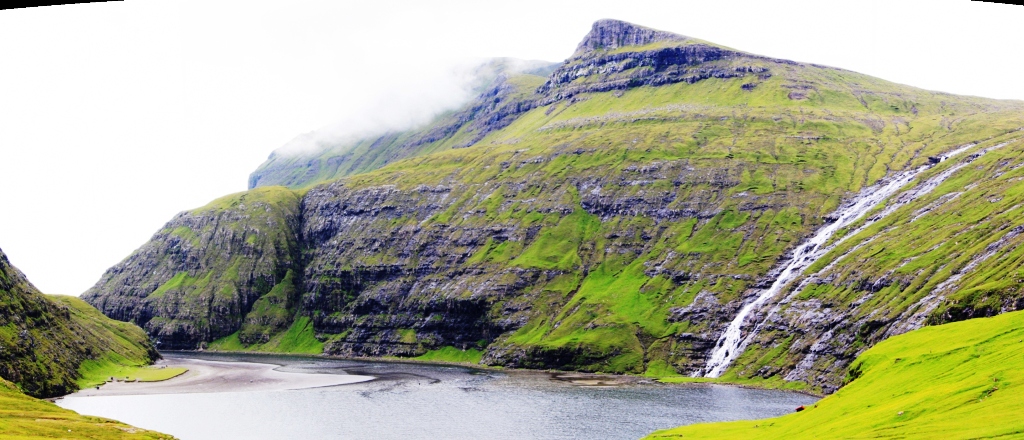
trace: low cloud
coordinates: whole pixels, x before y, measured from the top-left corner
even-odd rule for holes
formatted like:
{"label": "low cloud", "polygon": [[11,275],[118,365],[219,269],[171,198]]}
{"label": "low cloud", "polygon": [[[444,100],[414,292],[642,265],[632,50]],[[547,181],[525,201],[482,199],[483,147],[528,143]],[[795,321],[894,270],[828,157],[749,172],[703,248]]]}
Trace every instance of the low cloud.
{"label": "low cloud", "polygon": [[423,65],[403,66],[403,72],[385,71],[380,73],[384,77],[395,77],[394,81],[378,81],[368,85],[369,90],[362,90],[362,102],[354,102],[347,109],[347,114],[336,122],[298,136],[273,152],[277,156],[296,156],[313,155],[331,148],[344,147],[362,139],[392,131],[401,131],[423,126],[442,113],[458,109],[475,97],[501,72],[522,72],[548,65],[548,62],[522,60],[506,58],[491,59],[473,59]]}

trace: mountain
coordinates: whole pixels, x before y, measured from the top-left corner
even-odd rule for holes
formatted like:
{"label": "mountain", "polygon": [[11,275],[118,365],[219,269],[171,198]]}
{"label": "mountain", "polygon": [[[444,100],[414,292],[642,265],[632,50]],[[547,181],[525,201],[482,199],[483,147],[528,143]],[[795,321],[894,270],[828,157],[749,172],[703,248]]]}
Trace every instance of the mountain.
{"label": "mountain", "polygon": [[1024,103],[950,95],[897,84],[842,69],[766,57],[615,20],[599,20],[570,57],[544,77],[529,73],[501,75],[472,102],[422,129],[325,148],[320,156],[273,156],[249,179],[253,189],[178,215],[141,248],[106,272],[82,297],[112,318],[136,322],[164,347],[319,352],[349,356],[461,356],[492,365],[646,374],[656,376],[719,374],[729,379],[831,392],[840,387],[855,356],[884,339],[922,326],[1020,309],[1019,216]]}
{"label": "mountain", "polygon": [[[147,365],[160,356],[139,327],[106,318],[76,298],[54,298],[41,294],[16,267],[11,266],[5,254],[0,250],[0,377],[15,384],[27,394],[37,397],[52,397],[70,393],[79,389],[78,381],[87,370],[95,370],[99,364]],[[88,308],[91,313],[79,309]]]}

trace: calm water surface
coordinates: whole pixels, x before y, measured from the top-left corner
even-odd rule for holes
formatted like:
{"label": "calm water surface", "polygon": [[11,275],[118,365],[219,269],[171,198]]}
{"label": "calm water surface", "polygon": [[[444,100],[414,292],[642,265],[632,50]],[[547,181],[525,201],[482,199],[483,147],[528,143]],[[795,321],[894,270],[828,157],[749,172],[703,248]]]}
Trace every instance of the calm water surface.
{"label": "calm water surface", "polygon": [[[631,384],[608,387],[577,386],[540,372],[486,371],[463,367],[270,356],[191,354],[186,357],[214,360],[260,362],[281,365],[280,371],[329,374],[359,374],[379,377],[374,381],[332,387],[285,391],[78,397],[67,397],[57,404],[81,413],[116,419],[137,426],[172,434],[184,440],[207,439],[595,439],[636,439],[658,429],[699,422],[772,417],[792,412],[795,407],[812,403],[817,399],[803,394],[712,385]],[[171,362],[182,354],[165,354]]]}

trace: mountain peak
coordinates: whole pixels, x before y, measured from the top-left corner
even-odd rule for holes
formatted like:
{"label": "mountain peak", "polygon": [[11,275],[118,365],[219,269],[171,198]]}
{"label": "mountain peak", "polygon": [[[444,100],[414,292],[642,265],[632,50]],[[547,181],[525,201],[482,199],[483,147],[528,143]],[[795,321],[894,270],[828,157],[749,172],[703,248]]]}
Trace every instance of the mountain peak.
{"label": "mountain peak", "polygon": [[601,19],[594,23],[590,32],[586,35],[577,48],[574,57],[594,50],[608,50],[626,46],[641,46],[657,42],[672,41],[684,41],[689,39],[688,37],[668,32],[653,29],[614,19]]}

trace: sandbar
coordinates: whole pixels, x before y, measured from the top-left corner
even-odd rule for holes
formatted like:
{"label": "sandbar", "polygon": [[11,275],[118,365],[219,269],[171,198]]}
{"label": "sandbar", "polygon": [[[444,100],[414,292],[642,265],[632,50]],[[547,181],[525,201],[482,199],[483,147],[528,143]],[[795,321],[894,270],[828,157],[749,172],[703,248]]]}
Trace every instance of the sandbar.
{"label": "sandbar", "polygon": [[338,374],[298,373],[276,371],[279,365],[247,362],[228,362],[176,357],[170,360],[161,360],[157,364],[172,367],[183,367],[189,370],[183,374],[160,382],[110,382],[100,386],[81,390],[73,394],[73,397],[196,393],[244,392],[251,391],[278,391],[343,385],[373,380],[373,376]]}

